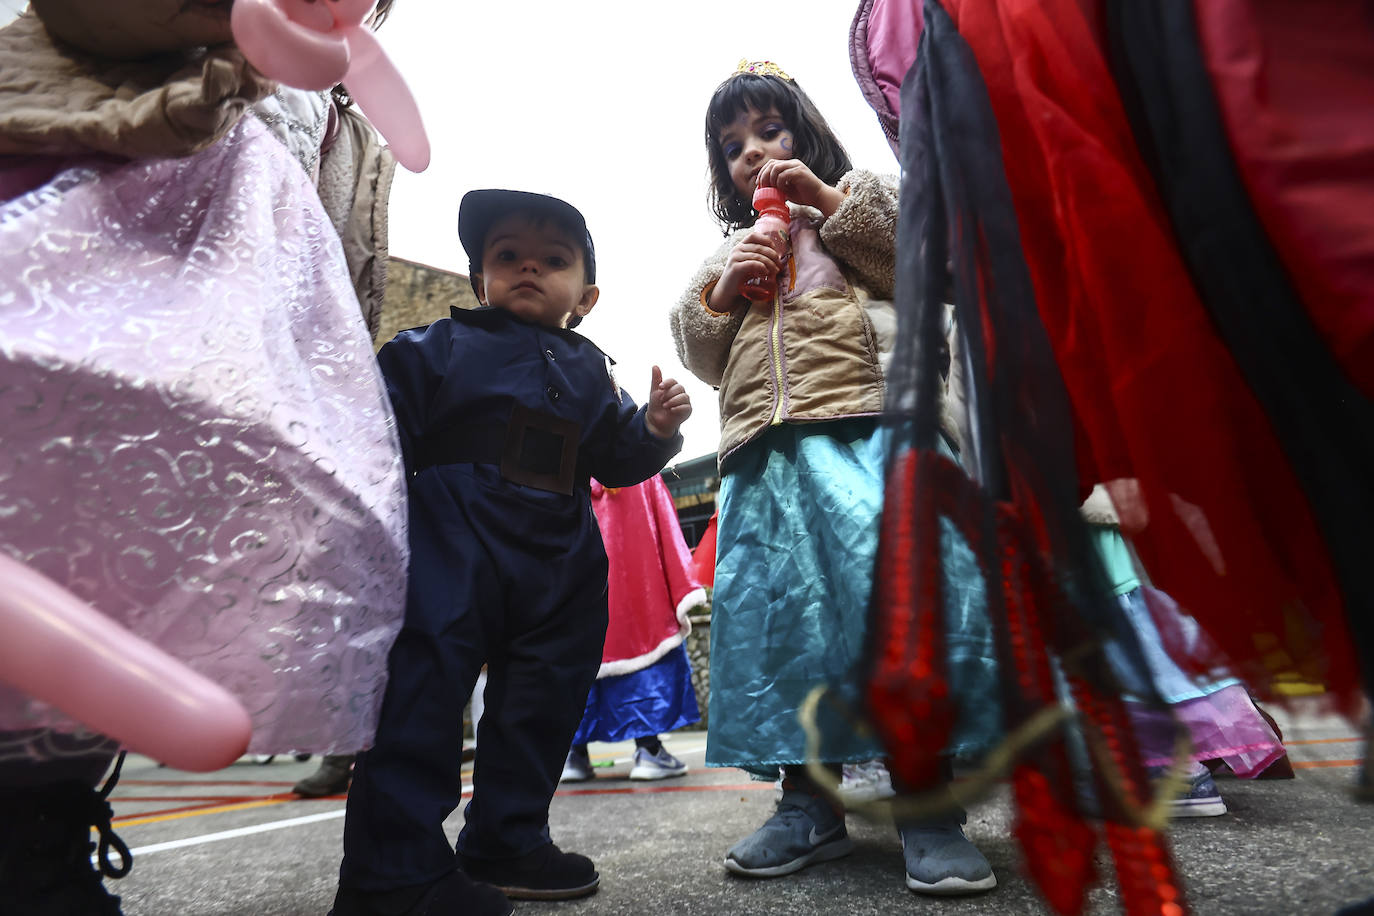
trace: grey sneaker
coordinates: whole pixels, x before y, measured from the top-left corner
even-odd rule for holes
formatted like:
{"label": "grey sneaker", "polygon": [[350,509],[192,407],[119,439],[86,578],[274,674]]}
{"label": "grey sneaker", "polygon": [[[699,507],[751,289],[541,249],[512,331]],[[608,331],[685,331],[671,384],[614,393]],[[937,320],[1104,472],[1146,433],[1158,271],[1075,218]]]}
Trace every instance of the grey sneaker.
{"label": "grey sneaker", "polygon": [[918,893],[942,896],[966,895],[986,891],[996,887],[997,882],[987,859],[965,835],[957,820],[951,819],[948,823],[899,826],[905,862],[907,887]]}
{"label": "grey sneaker", "polygon": [[843,815],[834,811],[825,799],[787,788],[778,802],[774,814],[755,832],[737,843],[727,854],[723,865],[732,873],[750,877],[774,877],[793,873],[813,863],[831,860],[849,854],[853,849],[853,841],[848,837]]}
{"label": "grey sneaker", "polygon": [[559,782],[575,782],[592,780],[595,776],[586,746],[575,746],[569,751]]}
{"label": "grey sneaker", "polygon": [[683,776],[689,771],[687,765],[670,753],[666,747],[661,746],[658,754],[650,754],[646,748],[636,747],[634,757],[634,764],[628,777],[632,780],[655,780]]}

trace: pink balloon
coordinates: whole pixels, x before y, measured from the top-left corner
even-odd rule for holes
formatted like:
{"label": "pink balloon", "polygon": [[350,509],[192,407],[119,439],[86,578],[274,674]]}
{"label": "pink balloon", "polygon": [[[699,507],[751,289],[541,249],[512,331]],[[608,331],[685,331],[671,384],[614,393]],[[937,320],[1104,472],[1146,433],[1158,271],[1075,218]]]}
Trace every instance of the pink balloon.
{"label": "pink balloon", "polygon": [[360,26],[345,31],[351,55],[351,65],[346,78],[347,89],[362,111],[385,139],[400,165],[413,172],[421,172],[429,165],[431,153],[428,137],[417,105],[403,78],[383,49],[372,31]]}
{"label": "pink balloon", "polygon": [[28,695],[52,705],[93,730],[117,740],[130,749],[182,770],[209,771],[228,766],[246,751],[252,730],[248,713],[227,691],[85,604],[46,577],[0,553],[0,678]]}
{"label": "pink balloon", "polygon": [[376,0],[329,0],[329,6],[334,20],[337,26],[342,27],[359,26],[376,5]]}
{"label": "pink balloon", "polygon": [[430,144],[416,103],[406,83],[370,29],[361,26],[376,0],[236,0],[230,17],[235,41],[251,65],[270,78],[296,88],[322,90],[344,81],[349,92],[391,148],[399,163],[413,172],[423,171],[430,162]]}
{"label": "pink balloon", "polygon": [[[323,29],[332,23],[331,19],[318,20],[319,13],[328,13],[322,7],[309,21],[301,22],[289,14],[295,10],[282,5],[291,0],[236,0],[231,11],[231,26],[236,43],[250,64],[267,77],[292,87],[311,90],[326,90],[342,81],[349,67],[349,53],[346,41],[336,31]],[[312,9],[322,4],[305,4]]]}

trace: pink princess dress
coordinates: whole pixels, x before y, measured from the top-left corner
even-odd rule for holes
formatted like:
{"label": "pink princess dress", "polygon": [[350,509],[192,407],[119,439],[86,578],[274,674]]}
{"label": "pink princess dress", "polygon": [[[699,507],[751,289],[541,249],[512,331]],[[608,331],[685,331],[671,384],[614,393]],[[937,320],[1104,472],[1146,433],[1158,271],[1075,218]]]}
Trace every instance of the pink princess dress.
{"label": "pink princess dress", "polygon": [[[387,653],[401,622],[407,555],[403,479],[394,424],[337,236],[306,173],[257,118],[243,116],[220,141],[186,158],[118,160],[80,157],[47,164],[0,156],[0,548],[233,692],[252,716],[254,752],[357,750],[370,745],[385,682]],[[40,702],[0,685],[0,759],[45,759],[59,753],[54,735],[81,735],[82,727]]]}
{"label": "pink princess dress", "polygon": [[601,665],[573,745],[584,745],[590,741],[616,741],[653,736],[692,724],[700,719],[684,640],[690,631],[689,612],[706,604],[706,592],[693,572],[691,560],[670,495],[660,475],[632,487],[608,488],[591,481],[592,504],[608,555],[608,627]]}

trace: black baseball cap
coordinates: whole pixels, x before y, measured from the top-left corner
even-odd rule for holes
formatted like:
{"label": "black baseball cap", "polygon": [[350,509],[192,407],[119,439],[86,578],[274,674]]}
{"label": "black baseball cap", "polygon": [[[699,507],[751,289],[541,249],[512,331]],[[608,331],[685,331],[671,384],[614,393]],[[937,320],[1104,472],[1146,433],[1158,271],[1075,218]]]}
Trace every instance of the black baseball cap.
{"label": "black baseball cap", "polygon": [[595,283],[595,252],[593,242],[581,211],[559,198],[532,192],[503,189],[483,189],[466,192],[460,204],[458,227],[460,241],[469,259],[469,278],[477,292],[475,276],[480,273],[484,242],[492,225],[501,218],[513,212],[524,212],[551,217],[558,224],[567,228],[580,243],[585,263],[585,273],[588,283]]}

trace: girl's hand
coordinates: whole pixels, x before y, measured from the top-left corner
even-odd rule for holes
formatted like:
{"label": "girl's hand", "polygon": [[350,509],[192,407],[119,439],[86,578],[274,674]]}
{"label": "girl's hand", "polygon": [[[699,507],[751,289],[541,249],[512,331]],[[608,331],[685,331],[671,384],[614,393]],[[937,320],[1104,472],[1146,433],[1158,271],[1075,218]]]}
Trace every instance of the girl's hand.
{"label": "girl's hand", "polygon": [[677,432],[682,423],[689,417],[692,411],[689,397],[684,387],[674,379],[664,379],[659,367],[655,365],[652,369],[649,402],[645,418],[645,424],[651,434],[660,439],[672,438]]}
{"label": "girl's hand", "polygon": [[758,174],[757,187],[774,187],[782,190],[789,201],[817,208],[826,217],[830,217],[845,199],[844,193],[820,180],[800,159],[774,159],[766,163]]}
{"label": "girl's hand", "polygon": [[750,303],[739,292],[741,285],[748,280],[776,276],[782,268],[782,261],[776,249],[766,234],[756,229],[751,231],[729,252],[724,270],[710,296],[710,307],[716,312],[727,312]]}

